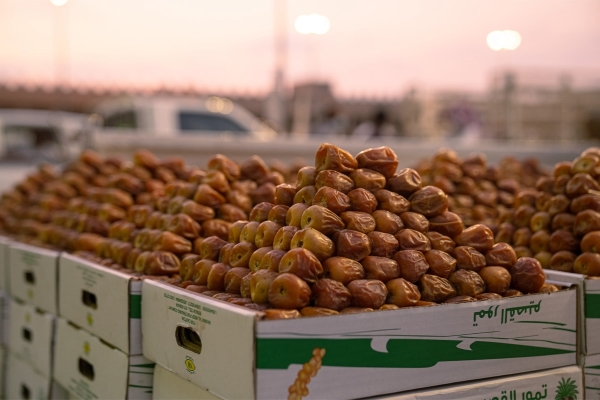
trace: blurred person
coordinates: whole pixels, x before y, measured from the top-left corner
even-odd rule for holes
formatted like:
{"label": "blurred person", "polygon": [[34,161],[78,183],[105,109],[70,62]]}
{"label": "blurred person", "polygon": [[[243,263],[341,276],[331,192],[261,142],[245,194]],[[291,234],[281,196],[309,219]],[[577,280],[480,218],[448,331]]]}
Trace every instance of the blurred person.
{"label": "blurred person", "polygon": [[372,120],[368,120],[360,123],[353,131],[351,136],[368,138],[385,137],[389,137],[396,136],[398,133],[394,125],[388,121],[386,112],[381,108],[374,116]]}

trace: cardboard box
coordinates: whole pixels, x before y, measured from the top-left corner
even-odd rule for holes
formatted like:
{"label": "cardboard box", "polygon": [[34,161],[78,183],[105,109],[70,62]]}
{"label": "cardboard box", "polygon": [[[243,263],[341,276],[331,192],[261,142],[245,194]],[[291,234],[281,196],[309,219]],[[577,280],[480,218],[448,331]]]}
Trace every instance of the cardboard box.
{"label": "cardboard box", "polygon": [[11,295],[24,301],[34,305],[42,310],[58,315],[58,262],[59,252],[53,251],[32,246],[13,242],[10,245],[10,291]]}
{"label": "cardboard box", "polygon": [[584,398],[589,399],[600,399],[600,354],[584,356],[584,368],[585,394]]}
{"label": "cardboard box", "polygon": [[82,329],[76,327],[64,319],[58,318],[57,323],[55,368],[54,373],[55,380],[64,387],[73,395],[82,399],[151,399],[153,379],[154,364],[140,355],[128,355],[116,348],[109,346],[99,338]]}
{"label": "cardboard box", "polygon": [[189,399],[200,400],[220,400],[221,398],[214,395],[208,391],[197,386],[187,380],[182,378],[157,364],[154,371],[153,400],[185,400]]}
{"label": "cardboard box", "polygon": [[582,344],[581,349],[581,353],[585,355],[600,354],[600,279],[591,279],[584,275],[559,271],[545,270],[547,281],[553,283],[565,286],[577,286],[579,293],[579,330]]}
{"label": "cardboard box", "polygon": [[4,347],[0,345],[0,398],[4,399],[6,398],[6,394],[5,390],[6,386],[6,359],[7,353]]}
{"label": "cardboard box", "polygon": [[8,346],[9,326],[9,303],[10,296],[4,291],[0,290],[0,346]]}
{"label": "cardboard box", "polygon": [[549,294],[538,294],[492,301],[444,305],[348,315],[267,321],[261,320],[259,313],[155,281],[144,281],[142,303],[143,344],[145,356],[199,386],[222,398],[285,398],[303,366],[311,360],[314,351],[325,351],[321,367],[308,386],[310,398],[357,398],[393,393],[469,380],[481,379],[577,364],[576,290],[566,290]]}
{"label": "cardboard box", "polygon": [[91,332],[126,353],[134,355],[142,354],[141,331],[141,292],[142,282],[139,278],[86,261],[72,255],[63,253],[60,258],[60,291],[59,295],[60,315]]}
{"label": "cardboard box", "polygon": [[6,398],[9,399],[60,399],[69,399],[68,394],[64,388],[54,382],[51,378],[44,375],[29,366],[30,365],[9,352],[6,368]]}
{"label": "cardboard box", "polygon": [[[443,386],[435,389],[409,392],[404,394],[369,398],[375,400],[464,400],[501,399],[510,400],[555,398],[555,394],[559,393],[563,396],[557,398],[576,398],[581,398],[584,391],[584,386],[582,370],[576,366],[572,366],[496,379],[483,380],[472,383]],[[181,399],[200,400],[220,400],[220,398],[184,379],[160,366],[155,366],[153,400],[177,400]]]}
{"label": "cardboard box", "polygon": [[15,299],[10,299],[9,310],[11,316],[8,345],[9,351],[17,356],[43,375],[48,377],[52,377],[52,369],[54,338],[54,326],[56,317],[51,314],[42,312],[38,310],[32,305],[24,304]]}
{"label": "cardboard box", "polygon": [[8,237],[0,236],[0,290],[8,290],[9,284],[9,245],[11,241]]}

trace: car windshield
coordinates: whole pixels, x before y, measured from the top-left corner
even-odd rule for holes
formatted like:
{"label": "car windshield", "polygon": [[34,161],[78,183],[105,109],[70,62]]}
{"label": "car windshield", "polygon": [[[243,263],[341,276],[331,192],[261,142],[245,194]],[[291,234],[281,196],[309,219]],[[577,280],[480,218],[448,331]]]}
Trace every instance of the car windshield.
{"label": "car windshield", "polygon": [[225,131],[239,133],[245,133],[249,131],[229,118],[221,116],[195,112],[184,111],[179,113],[179,126],[180,130],[189,133],[189,131],[204,131],[223,132]]}

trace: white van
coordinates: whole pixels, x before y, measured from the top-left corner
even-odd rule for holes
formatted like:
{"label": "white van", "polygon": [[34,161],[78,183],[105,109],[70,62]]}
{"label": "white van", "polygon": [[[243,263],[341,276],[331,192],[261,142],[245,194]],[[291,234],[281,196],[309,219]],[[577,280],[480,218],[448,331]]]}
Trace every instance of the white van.
{"label": "white van", "polygon": [[276,137],[276,132],[244,108],[228,99],[214,96],[206,98],[165,97],[126,97],[107,101],[99,105],[95,111],[103,118],[102,130],[106,133],[135,133],[140,135],[167,138],[174,138],[182,136],[209,136],[227,138],[251,137],[260,140],[268,140]]}

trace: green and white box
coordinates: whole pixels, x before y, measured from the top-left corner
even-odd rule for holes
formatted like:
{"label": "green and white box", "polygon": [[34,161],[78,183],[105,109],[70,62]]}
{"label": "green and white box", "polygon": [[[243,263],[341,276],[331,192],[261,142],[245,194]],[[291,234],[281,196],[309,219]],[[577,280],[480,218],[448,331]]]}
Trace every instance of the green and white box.
{"label": "green and white box", "polygon": [[600,353],[595,355],[584,356],[584,370],[585,392],[585,399],[600,399]]}
{"label": "green and white box", "polygon": [[33,369],[28,363],[9,353],[6,366],[6,399],[45,399],[60,400],[69,398],[68,393],[59,385],[50,378]]}
{"label": "green and white box", "polygon": [[[294,384],[305,364],[322,365],[307,387],[309,394],[307,398],[360,398],[478,379],[483,379],[577,364],[576,289],[489,301],[444,305],[348,315],[280,320],[260,320],[263,314],[155,281],[144,281],[142,297],[144,356],[216,395],[228,399],[247,398],[270,399],[287,397],[289,388]],[[318,352],[324,354],[320,361],[312,356]]]}
{"label": "green and white box", "polygon": [[76,327],[62,318],[58,318],[57,323],[55,369],[53,378],[75,397],[83,399],[152,399],[152,393],[154,364],[141,355],[128,355],[118,349],[108,345],[99,338],[82,329]]}
{"label": "green and white box", "polygon": [[63,253],[60,258],[60,291],[59,295],[60,315],[98,336],[102,339],[126,353],[134,355],[142,354],[141,327],[141,295],[142,281],[137,277],[98,265],[69,254]]}
{"label": "green and white box", "polygon": [[600,354],[600,279],[595,279],[579,274],[549,270],[545,270],[546,276],[549,282],[565,286],[574,285],[578,287],[579,295],[579,316],[580,325],[578,329],[580,333],[581,341],[581,352],[585,355]]}
{"label": "green and white box", "polygon": [[10,299],[9,310],[11,317],[9,328],[9,334],[8,345],[9,351],[17,356],[43,375],[48,377],[52,376],[53,347],[54,343],[54,326],[56,317],[52,314],[41,312],[31,305],[23,303],[15,299]]}
{"label": "green and white box", "polygon": [[12,241],[8,238],[0,235],[0,290],[7,290],[9,282],[9,245]]}
{"label": "green and white box", "polygon": [[11,295],[52,314],[58,315],[58,262],[59,252],[28,245],[14,242],[10,244],[10,291]]}
{"label": "green and white box", "polygon": [[534,373],[523,374],[497,379],[484,380],[467,384],[450,385],[429,390],[411,392],[399,395],[371,398],[381,400],[477,400],[517,400],[528,399],[532,400],[551,399],[582,399],[584,390],[582,370],[576,366],[572,366],[542,371]]}

